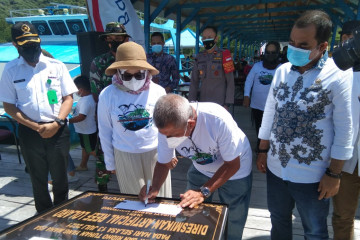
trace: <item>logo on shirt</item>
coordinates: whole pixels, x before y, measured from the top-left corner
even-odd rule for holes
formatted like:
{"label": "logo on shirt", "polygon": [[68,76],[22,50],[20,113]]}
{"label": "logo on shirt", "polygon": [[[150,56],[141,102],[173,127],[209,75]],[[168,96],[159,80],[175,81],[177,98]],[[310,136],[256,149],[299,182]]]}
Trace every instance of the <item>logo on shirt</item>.
{"label": "logo on shirt", "polygon": [[182,147],[181,149],[186,155],[186,157],[194,161],[198,164],[202,165],[206,165],[214,162],[217,158],[215,154],[213,155],[209,153],[202,152],[200,148],[199,148],[193,144],[193,145],[188,148],[186,147]]}
{"label": "logo on shirt", "polygon": [[264,71],[261,71],[260,74],[259,78],[258,78],[261,84],[266,85],[267,85],[271,84],[273,77],[274,76],[269,73]]}
{"label": "logo on shirt", "polygon": [[132,104],[126,105],[124,104],[117,107],[121,110],[122,114],[118,115],[118,120],[126,130],[135,131],[145,128],[151,127],[152,123],[152,117],[151,119],[150,114],[145,108],[145,107],[139,104],[136,105]]}

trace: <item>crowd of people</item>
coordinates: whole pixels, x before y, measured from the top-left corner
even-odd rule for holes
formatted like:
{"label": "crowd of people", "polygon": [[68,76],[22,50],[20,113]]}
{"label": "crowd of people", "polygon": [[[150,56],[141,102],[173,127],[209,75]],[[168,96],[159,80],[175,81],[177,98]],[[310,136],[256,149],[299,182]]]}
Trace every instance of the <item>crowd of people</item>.
{"label": "crowd of people", "polygon": [[[270,41],[266,45],[264,55],[250,68],[237,58],[233,62],[229,51],[217,47],[218,37],[217,28],[206,26],[201,34],[205,50],[194,59],[188,99],[173,93],[180,80],[176,60],[170,55],[163,52],[164,36],[158,32],[151,34],[151,52],[147,54],[143,47],[131,41],[124,26],[115,22],[107,23],[105,32],[100,36],[109,48],[108,52],[96,57],[91,64],[90,77],[82,76],[72,80],[64,64],[41,53],[40,39],[34,26],[28,22],[18,22],[11,28],[13,43],[20,56],[6,65],[0,81],[0,101],[4,102],[4,110],[19,123],[19,136],[21,148],[32,183],[36,209],[39,214],[67,200],[68,192],[67,168],[70,144],[68,122],[73,123],[80,138],[83,157],[77,171],[87,171],[89,155],[96,156],[96,180],[100,191],[106,192],[109,176],[116,175],[121,193],[138,195],[140,200],[154,202],[156,197],[172,197],[171,172],[181,160],[179,156],[193,160],[187,174],[187,186],[180,198],[180,207],[194,208],[204,202],[211,202],[213,194],[217,190],[221,202],[229,206],[227,239],[241,239],[248,214],[252,185],[252,165],[253,151],[248,139],[229,112],[229,106],[234,103],[235,83],[240,76],[245,83],[243,106],[251,108],[258,140],[255,149],[257,170],[266,174],[267,203],[271,218],[271,240],[292,239],[292,213],[296,204],[303,225],[305,239],[329,239],[327,221],[331,198],[335,199],[333,217],[334,239],[352,239],[355,214],[360,193],[358,142],[360,81],[357,72],[339,70],[327,52],[332,26],[331,18],[324,11],[312,10],[303,13],[295,22],[290,34],[289,46],[281,51],[279,42]],[[341,34],[342,41],[352,37],[351,31],[360,25],[360,21],[352,21],[344,24]],[[67,119],[73,103],[73,93],[81,97],[71,118]],[[49,172],[53,183],[53,201],[47,187]],[[146,186],[149,179],[152,186]]]}

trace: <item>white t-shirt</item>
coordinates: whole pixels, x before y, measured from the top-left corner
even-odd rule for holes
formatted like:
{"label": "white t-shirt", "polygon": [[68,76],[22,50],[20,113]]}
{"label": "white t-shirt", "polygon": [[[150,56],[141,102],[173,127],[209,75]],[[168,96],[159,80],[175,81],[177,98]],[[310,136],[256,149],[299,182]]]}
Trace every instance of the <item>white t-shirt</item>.
{"label": "white t-shirt", "polygon": [[107,170],[115,170],[114,148],[124,152],[133,153],[142,153],[150,151],[156,148],[158,144],[158,130],[154,124],[152,118],[155,104],[160,97],[166,94],[165,89],[155,83],[151,82],[148,90],[144,91],[137,95],[126,92],[119,89],[113,84],[107,87],[100,93],[98,105],[98,118],[99,134],[101,142],[101,146],[103,151]]}
{"label": "white t-shirt", "polygon": [[[231,161],[240,155],[240,168],[229,180],[233,180],[246,177],[250,174],[252,166],[252,151],[247,137],[237,125],[230,113],[220,105],[214,103],[203,102],[199,103],[190,103],[197,111],[197,118],[196,125],[191,137],[182,142],[176,149],[181,155],[192,160],[196,169],[208,177],[212,177],[217,170],[223,165],[224,161]],[[161,163],[168,163],[175,155],[174,149],[168,147],[166,137],[159,133],[158,160]]]}
{"label": "white t-shirt", "polygon": [[92,95],[90,93],[90,95],[82,97],[81,97],[77,103],[75,110],[74,108],[73,116],[75,117],[79,115],[80,114],[86,115],[86,117],[83,121],[75,123],[74,124],[75,130],[77,133],[86,134],[90,134],[95,133],[97,129],[96,127],[95,114],[96,104],[94,100]]}
{"label": "white t-shirt", "polygon": [[[17,58],[6,64],[0,82],[0,101],[16,105],[26,116],[36,122],[49,122],[54,121],[56,117],[58,117],[62,103],[62,98],[78,91],[65,65],[61,62],[55,59],[49,58],[41,54],[39,61],[35,67],[29,66],[22,57]],[[50,90],[56,91],[56,96],[58,103],[50,104],[47,95]]]}
{"label": "white t-shirt", "polygon": [[271,84],[274,74],[277,68],[272,70],[267,69],[263,67],[263,62],[259,62],[254,64],[248,75],[246,79],[244,90],[244,96],[251,96],[250,107],[254,109],[262,110],[263,112],[267,97]]}

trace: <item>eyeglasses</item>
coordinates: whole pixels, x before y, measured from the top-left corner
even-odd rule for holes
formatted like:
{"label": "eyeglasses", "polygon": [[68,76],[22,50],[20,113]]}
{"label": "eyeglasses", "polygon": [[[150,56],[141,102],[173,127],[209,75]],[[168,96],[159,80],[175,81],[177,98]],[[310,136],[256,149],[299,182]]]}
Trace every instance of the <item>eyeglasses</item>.
{"label": "eyeglasses", "polygon": [[265,51],[265,54],[277,54],[279,52],[273,51]]}
{"label": "eyeglasses", "polygon": [[124,81],[130,81],[133,77],[137,80],[143,80],[145,77],[145,71],[143,72],[139,71],[139,72],[132,74],[131,74],[127,72],[121,73],[122,79]]}

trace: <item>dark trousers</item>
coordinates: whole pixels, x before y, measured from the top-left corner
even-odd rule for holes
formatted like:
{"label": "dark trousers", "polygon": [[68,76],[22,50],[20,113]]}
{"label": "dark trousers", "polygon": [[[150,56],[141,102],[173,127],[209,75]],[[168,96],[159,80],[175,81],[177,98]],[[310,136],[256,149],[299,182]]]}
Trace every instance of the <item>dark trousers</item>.
{"label": "dark trousers", "polygon": [[[258,136],[260,127],[261,127],[262,117],[263,119],[263,113],[265,113],[261,110],[252,108],[252,113],[253,119],[255,123],[255,127],[257,136]],[[256,147],[257,150],[260,142],[260,139],[258,139]]]}
{"label": "dark trousers", "polygon": [[268,208],[271,214],[271,224],[272,222],[271,237],[272,240],[292,240],[292,212],[296,204],[304,230],[304,238],[307,240],[328,240],[327,218],[329,211],[329,207],[330,199],[326,199],[318,200],[319,193],[317,190],[320,183],[294,183],[289,181],[285,181],[275,175],[267,168],[267,198]]}
{"label": "dark trousers", "polygon": [[[36,209],[39,214],[55,205],[57,205],[68,199],[68,189],[67,170],[68,156],[70,148],[70,133],[67,126],[61,127],[54,136],[50,138],[42,138],[39,133],[23,125],[19,124],[19,130],[18,130],[21,148],[26,165],[31,178]],[[53,204],[48,189],[48,175],[49,171],[53,182],[53,188],[54,202]]]}

